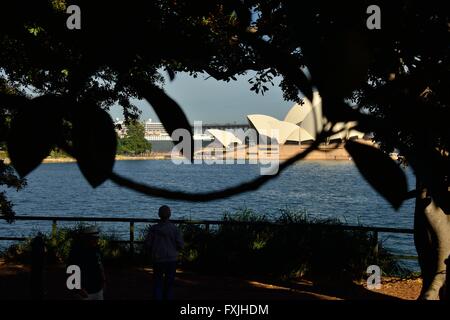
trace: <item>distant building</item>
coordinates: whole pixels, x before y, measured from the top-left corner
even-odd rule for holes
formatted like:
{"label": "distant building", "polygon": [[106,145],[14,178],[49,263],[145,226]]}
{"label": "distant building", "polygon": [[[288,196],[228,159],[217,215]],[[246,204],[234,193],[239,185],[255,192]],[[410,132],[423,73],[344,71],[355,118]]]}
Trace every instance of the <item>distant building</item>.
{"label": "distant building", "polygon": [[121,139],[125,137],[127,133],[127,129],[125,123],[124,125],[124,121],[119,119],[120,118],[116,118],[116,119],[114,123],[114,127],[115,125],[116,132],[119,138],[121,138]]}
{"label": "distant building", "polygon": [[[248,144],[243,139],[249,136],[243,133],[250,128],[254,129],[257,133],[258,137],[258,143],[262,144],[267,143],[271,144],[275,142],[280,145],[291,144],[308,144],[312,142],[316,139],[316,135],[323,130],[327,121],[322,112],[322,101],[318,92],[314,92],[313,101],[305,100],[302,105],[296,104],[289,110],[284,120],[279,120],[273,117],[261,114],[257,114],[247,115],[248,125],[205,125],[207,133],[211,134],[216,144],[220,145],[224,148],[228,148],[232,145]],[[351,139],[365,139],[370,140],[370,136],[353,129],[357,122],[340,122],[335,125],[333,131],[335,133],[328,137],[326,143],[335,142],[340,142]]]}
{"label": "distant building", "polygon": [[[309,143],[315,140],[317,133],[321,132],[327,122],[326,118],[322,115],[322,101],[318,92],[314,92],[312,102],[305,99],[303,105],[295,104],[289,111],[283,121],[274,118],[266,115],[248,115],[247,117],[250,125],[255,128],[259,135],[267,136],[271,139],[277,140],[279,144],[296,144]],[[356,122],[339,122],[334,127],[332,131],[336,133],[327,138],[327,142],[342,141],[352,139],[361,139],[365,138],[365,134],[351,128],[356,125]],[[270,132],[275,129],[276,136]]]}

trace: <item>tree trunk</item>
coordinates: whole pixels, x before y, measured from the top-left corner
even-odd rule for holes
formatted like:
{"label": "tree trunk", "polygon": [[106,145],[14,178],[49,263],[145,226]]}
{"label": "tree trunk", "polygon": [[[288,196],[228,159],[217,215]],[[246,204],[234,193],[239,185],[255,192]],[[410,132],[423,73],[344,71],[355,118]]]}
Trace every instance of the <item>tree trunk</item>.
{"label": "tree trunk", "polygon": [[443,297],[444,292],[443,288],[446,281],[446,265],[445,260],[450,256],[450,216],[446,214],[442,208],[438,207],[428,194],[426,190],[417,179],[417,192],[414,225],[414,239],[419,259],[419,264],[421,269],[423,281],[423,285],[419,299],[437,300]]}

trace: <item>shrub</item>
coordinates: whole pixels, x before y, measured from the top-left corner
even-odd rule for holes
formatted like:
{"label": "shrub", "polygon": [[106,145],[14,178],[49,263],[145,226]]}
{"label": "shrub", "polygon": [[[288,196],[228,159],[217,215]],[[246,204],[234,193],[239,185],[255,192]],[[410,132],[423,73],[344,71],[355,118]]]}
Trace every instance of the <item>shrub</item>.
{"label": "shrub", "polygon": [[[68,259],[71,247],[74,241],[78,239],[80,235],[86,227],[82,222],[71,228],[59,228],[54,235],[46,235],[39,232],[33,234],[23,242],[8,247],[2,254],[6,261],[13,261],[27,264],[31,264],[31,245],[34,237],[42,234],[46,249],[46,261],[50,264],[66,263]],[[114,234],[109,235],[101,234],[99,241],[100,250],[106,263],[115,263],[128,262],[129,254],[129,250],[128,246],[118,242],[118,237]]]}
{"label": "shrub", "polygon": [[[244,209],[232,214],[225,214],[223,220],[231,224],[221,226],[216,230],[207,231],[199,226],[186,225],[182,227],[186,244],[182,254],[182,262],[185,267],[208,273],[243,275],[268,275],[282,279],[304,277],[320,282],[328,283],[335,282],[348,282],[365,278],[367,267],[372,264],[378,264],[386,274],[405,275],[408,271],[400,266],[390,253],[379,242],[379,251],[378,256],[374,255],[374,239],[371,232],[343,230],[338,227],[343,224],[335,219],[318,220],[309,218],[303,211],[282,210],[280,216],[275,220],[273,225],[266,225],[270,220],[264,215],[260,215],[248,209]],[[255,223],[252,225],[232,224],[234,222],[244,222]]]}
{"label": "shrub", "polygon": [[[408,276],[410,272],[399,264],[380,241],[377,257],[374,253],[374,238],[370,232],[349,230],[343,230],[341,221],[334,219],[311,219],[303,211],[281,210],[280,214],[274,221],[249,209],[241,209],[232,214],[225,213],[222,220],[228,223],[207,231],[203,226],[191,224],[179,225],[185,241],[185,246],[180,255],[181,264],[184,268],[208,274],[239,275],[237,276],[254,275],[267,276],[285,279],[304,277],[320,283],[348,282],[365,278],[367,267],[372,264],[378,264],[386,275]],[[143,246],[136,246],[132,257],[128,245],[120,242],[116,235],[101,235],[99,243],[105,264],[142,265],[150,263],[150,256]],[[58,230],[54,237],[44,236],[47,252],[47,262],[52,263],[66,263],[71,245],[86,225],[80,224],[73,229],[63,228]],[[29,263],[31,255],[31,237],[26,241],[9,247],[3,254],[6,259]],[[142,240],[148,231],[148,225],[138,240]]]}

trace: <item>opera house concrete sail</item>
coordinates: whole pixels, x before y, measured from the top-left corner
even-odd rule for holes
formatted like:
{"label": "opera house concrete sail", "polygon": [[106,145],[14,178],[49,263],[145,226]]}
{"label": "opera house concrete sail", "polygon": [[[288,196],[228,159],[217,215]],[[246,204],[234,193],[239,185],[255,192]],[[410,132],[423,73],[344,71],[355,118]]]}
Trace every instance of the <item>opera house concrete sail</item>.
{"label": "opera house concrete sail", "polygon": [[284,144],[287,140],[293,133],[297,132],[298,126],[294,124],[287,122],[281,121],[275,118],[266,115],[254,114],[252,115],[248,115],[247,118],[251,127],[257,131],[260,136],[264,136],[270,138],[270,140],[276,140],[280,144]]}
{"label": "opera house concrete sail", "polygon": [[[312,103],[308,98],[304,98],[303,105],[296,104],[290,109],[285,118],[284,121],[297,125],[312,137],[312,141],[316,139],[317,133],[321,132],[327,121],[322,112],[322,100],[317,90],[313,95],[313,99]],[[337,133],[328,138],[329,141],[350,139],[355,138],[359,139],[363,138],[365,134],[356,130],[350,129],[356,125],[356,122],[352,122],[344,123],[342,122],[335,125],[334,129]],[[307,139],[303,139],[299,141],[304,141]]]}
{"label": "opera house concrete sail", "polygon": [[313,99],[312,103],[308,98],[304,98],[302,105],[296,104],[290,109],[286,116],[284,120],[286,122],[292,123],[298,126],[309,134],[312,138],[312,140],[315,140],[317,133],[321,131],[325,123],[325,119],[323,118],[321,104],[321,98],[317,91],[313,95]]}
{"label": "opera house concrete sail", "polygon": [[220,143],[223,147],[227,148],[231,146],[236,144],[240,145],[243,143],[242,140],[237,137],[233,132],[229,131],[222,130],[216,129],[208,129],[206,132],[210,134],[214,137],[215,141]]}

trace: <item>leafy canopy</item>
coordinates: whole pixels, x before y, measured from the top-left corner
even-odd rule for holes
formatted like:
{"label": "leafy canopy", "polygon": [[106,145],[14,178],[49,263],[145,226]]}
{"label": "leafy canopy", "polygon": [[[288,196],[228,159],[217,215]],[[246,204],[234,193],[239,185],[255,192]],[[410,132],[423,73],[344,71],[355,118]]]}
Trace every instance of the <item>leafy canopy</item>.
{"label": "leafy canopy", "polygon": [[[211,200],[258,188],[271,177],[260,177],[243,185],[212,193],[198,194],[175,192],[137,183],[112,172],[117,143],[111,119],[105,110],[115,103],[122,105],[126,120],[136,118],[138,113],[131,99],[147,99],[170,134],[177,128],[192,129],[182,108],[161,89],[164,80],[159,70],[165,70],[172,79],[180,72],[205,73],[219,80],[230,81],[250,70],[258,71],[251,83],[253,91],[264,92],[274,76],[282,76],[281,86],[285,98],[298,102],[302,97],[311,99],[313,90],[318,90],[322,96],[324,114],[332,125],[339,121],[358,121],[355,129],[374,133],[386,152],[398,147],[440,205],[448,203],[449,147],[449,96],[448,17],[445,5],[441,2],[397,1],[380,1],[382,25],[380,30],[369,30],[366,25],[368,7],[373,1],[359,1],[343,4],[318,1],[243,0],[188,1],[159,0],[150,2],[70,1],[80,6],[82,14],[81,30],[70,30],[65,27],[67,1],[40,1],[26,4],[3,0],[0,7],[6,18],[1,20],[0,57],[1,80],[18,93],[0,92],[0,105],[12,119],[10,127],[0,140],[7,140],[12,162],[19,175],[24,176],[36,167],[55,145],[75,156],[82,172],[94,187],[109,179],[121,185],[149,195],[196,201]],[[364,176],[396,209],[408,195],[403,172],[381,151],[352,144],[346,146]],[[296,160],[301,160],[332,132],[324,130],[311,147],[281,165],[279,173]],[[40,132],[29,141],[23,138],[31,132]],[[24,157],[25,150],[33,149],[33,157]],[[35,94],[33,99],[23,96],[31,90]]]}

